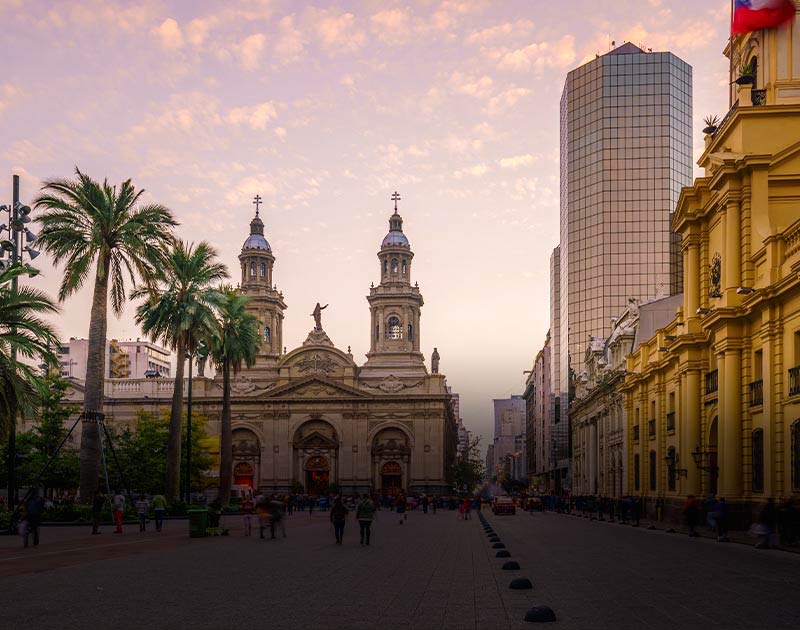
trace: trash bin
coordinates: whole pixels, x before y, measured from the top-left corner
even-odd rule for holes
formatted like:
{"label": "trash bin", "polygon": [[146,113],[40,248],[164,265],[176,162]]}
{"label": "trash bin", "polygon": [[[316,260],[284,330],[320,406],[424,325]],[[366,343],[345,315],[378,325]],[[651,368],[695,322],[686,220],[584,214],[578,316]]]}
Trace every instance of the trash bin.
{"label": "trash bin", "polygon": [[189,522],[189,533],[190,537],[204,537],[207,535],[208,519],[208,510],[204,508],[198,509],[190,509],[187,511]]}

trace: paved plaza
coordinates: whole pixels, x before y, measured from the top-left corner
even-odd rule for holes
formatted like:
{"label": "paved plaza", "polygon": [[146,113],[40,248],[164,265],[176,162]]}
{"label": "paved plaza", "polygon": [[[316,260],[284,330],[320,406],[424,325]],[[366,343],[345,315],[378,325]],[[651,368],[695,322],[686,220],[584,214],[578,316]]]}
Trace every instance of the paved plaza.
{"label": "paved plaza", "polygon": [[[101,536],[88,536],[88,528],[44,527],[39,548],[22,550],[19,537],[0,537],[0,590],[4,604],[4,627],[56,628],[263,628],[519,628],[536,626],[523,620],[526,610],[537,603],[552,607],[559,620],[550,627],[598,629],[603,628],[796,628],[800,612],[800,555],[685,537],[555,514],[525,514],[497,517],[484,512],[521,570],[503,571],[479,520],[459,521],[454,512],[410,513],[406,525],[398,525],[395,515],[380,511],[370,547],[359,547],[356,523],[348,522],[343,546],[335,546],[327,513],[295,514],[287,521],[287,538],[270,541],[244,537],[239,517],[228,519],[232,536],[189,540],[187,521],[171,521],[164,532],[139,534],[135,525],[118,537],[107,528]],[[514,577],[530,577],[535,588],[516,592],[507,588]]]}

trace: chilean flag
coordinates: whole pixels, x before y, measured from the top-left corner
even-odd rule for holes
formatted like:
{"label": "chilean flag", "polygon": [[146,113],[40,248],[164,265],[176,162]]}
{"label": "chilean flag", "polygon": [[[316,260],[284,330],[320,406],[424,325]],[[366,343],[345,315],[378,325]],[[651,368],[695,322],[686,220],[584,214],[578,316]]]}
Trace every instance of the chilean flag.
{"label": "chilean flag", "polygon": [[792,19],[796,11],[794,0],[735,0],[732,25],[731,30],[732,34],[746,33],[767,28],[775,28]]}

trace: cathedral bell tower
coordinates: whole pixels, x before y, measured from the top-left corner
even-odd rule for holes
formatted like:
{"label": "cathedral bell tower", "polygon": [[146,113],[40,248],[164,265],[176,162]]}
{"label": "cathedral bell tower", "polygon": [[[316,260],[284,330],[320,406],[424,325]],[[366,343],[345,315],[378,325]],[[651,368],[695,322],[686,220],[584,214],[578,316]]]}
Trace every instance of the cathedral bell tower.
{"label": "cathedral bell tower", "polygon": [[276,363],[282,349],[282,324],[287,306],[283,299],[283,295],[273,283],[273,268],[275,259],[270,246],[264,235],[264,224],[259,215],[260,196],[256,195],[253,203],[256,205],[256,213],[250,224],[250,235],[243,244],[239,259],[242,273],[240,286],[243,293],[251,298],[250,310],[258,317],[261,335],[261,341],[255,369]]}
{"label": "cathedral bell tower", "polygon": [[420,313],[423,301],[418,285],[411,285],[411,271],[413,255],[408,239],[403,232],[403,220],[396,207],[400,197],[396,191],[392,197],[394,204],[394,212],[389,219],[389,232],[383,240],[378,255],[380,270],[380,283],[370,289],[368,299],[371,314],[370,351],[367,355],[367,362],[362,370],[362,376],[368,376],[372,367],[386,372],[387,368],[397,376],[404,374],[426,374],[423,357],[420,351]]}

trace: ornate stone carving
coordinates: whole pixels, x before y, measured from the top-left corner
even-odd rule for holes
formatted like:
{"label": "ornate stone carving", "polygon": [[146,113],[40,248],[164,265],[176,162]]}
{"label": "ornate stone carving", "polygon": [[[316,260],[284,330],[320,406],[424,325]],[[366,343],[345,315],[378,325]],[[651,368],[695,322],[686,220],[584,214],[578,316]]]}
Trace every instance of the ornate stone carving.
{"label": "ornate stone carving", "polygon": [[378,390],[387,393],[397,393],[404,390],[416,388],[424,382],[420,380],[410,384],[402,382],[399,378],[391,374],[384,378],[379,384],[375,385],[364,383],[363,386],[369,389]]}
{"label": "ornate stone carving", "polygon": [[[273,382],[266,385],[258,385],[251,379],[244,375],[240,375],[231,382],[231,391],[233,394],[240,395],[266,391],[276,386]],[[221,380],[215,380],[215,387],[222,389],[223,385]]]}
{"label": "ornate stone carving", "polygon": [[308,335],[306,339],[303,343],[303,346],[315,345],[320,346],[318,345],[333,347],[334,345],[326,333],[322,330],[313,329]]}
{"label": "ornate stone carving", "polygon": [[295,363],[294,366],[300,373],[319,374],[330,374],[336,371],[339,366],[334,360],[327,356],[315,353],[310,356],[305,357]]}
{"label": "ornate stone carving", "polygon": [[713,255],[709,271],[710,286],[709,291],[709,297],[714,298],[722,298],[721,287],[721,256],[718,252]]}

